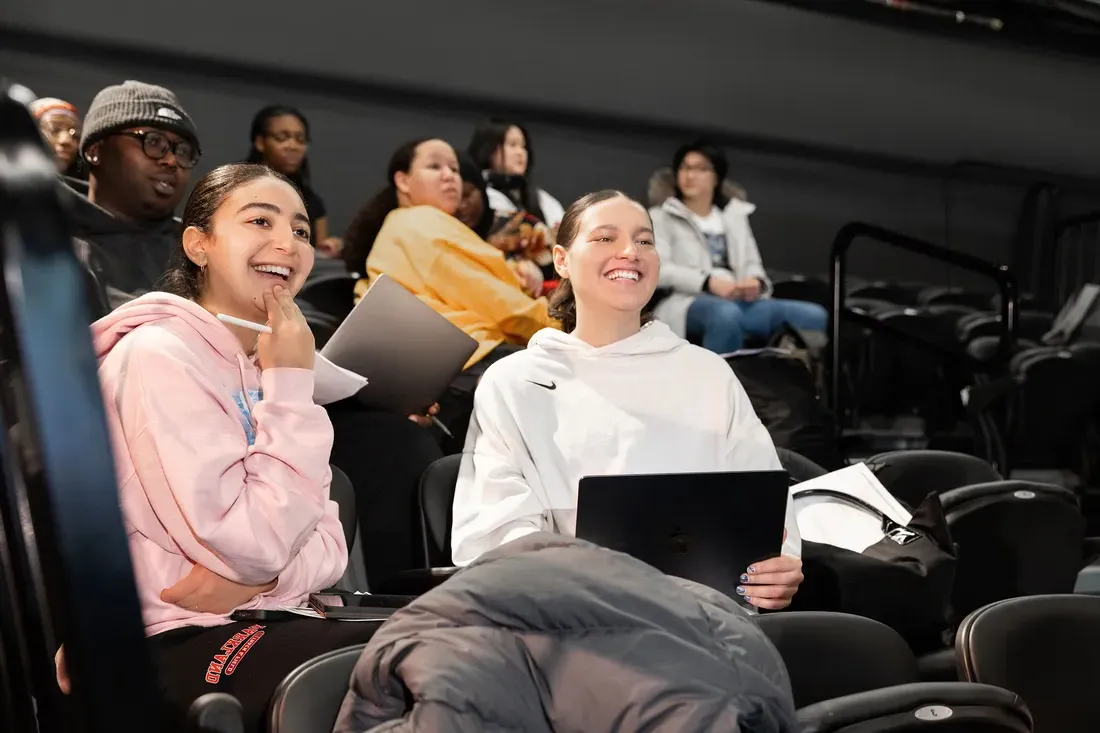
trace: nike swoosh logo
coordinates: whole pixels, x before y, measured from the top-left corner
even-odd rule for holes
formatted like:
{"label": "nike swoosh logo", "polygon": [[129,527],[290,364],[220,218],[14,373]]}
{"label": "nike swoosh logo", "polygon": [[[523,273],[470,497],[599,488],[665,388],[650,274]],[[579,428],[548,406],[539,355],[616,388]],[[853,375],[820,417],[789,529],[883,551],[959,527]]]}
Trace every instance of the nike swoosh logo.
{"label": "nike swoosh logo", "polygon": [[531,383],[541,387],[545,389],[552,390],[556,390],[556,384],[557,383],[553,382],[546,384],[531,380],[527,380]]}

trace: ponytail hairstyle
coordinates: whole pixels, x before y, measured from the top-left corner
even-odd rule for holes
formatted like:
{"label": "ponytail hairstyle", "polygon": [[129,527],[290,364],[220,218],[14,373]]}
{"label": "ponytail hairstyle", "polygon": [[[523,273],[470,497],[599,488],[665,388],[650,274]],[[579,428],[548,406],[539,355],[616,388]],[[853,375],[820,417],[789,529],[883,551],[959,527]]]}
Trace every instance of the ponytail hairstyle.
{"label": "ponytail hairstyle", "polygon": [[205,271],[189,258],[183,246],[183,231],[192,226],[207,234],[212,232],[214,215],[227,198],[242,186],[263,178],[275,178],[290,185],[301,198],[301,192],[287,177],[261,164],[243,163],[233,163],[218,167],[206,174],[195,186],[187,200],[181,222],[179,243],[168,268],[158,285],[160,290],[195,302],[201,297]]}
{"label": "ponytail hairstyle", "polygon": [[409,173],[417,150],[421,144],[437,138],[418,138],[406,142],[399,146],[391,156],[387,169],[386,185],[361,207],[346,230],[344,241],[343,257],[348,270],[352,272],[365,272],[367,258],[387,216],[399,206],[394,177],[399,172]]}
{"label": "ponytail hairstyle", "polygon": [[[624,198],[634,201],[630,196],[618,190],[607,189],[587,194],[573,202],[566,210],[559,226],[557,244],[567,250],[580,234],[580,219],[587,210],[596,205],[615,198]],[[576,328],[576,300],[571,281],[566,277],[562,277],[558,286],[550,295],[549,304],[549,314],[562,324],[562,330],[568,334]],[[643,324],[650,320],[650,314],[643,310],[642,317]]]}

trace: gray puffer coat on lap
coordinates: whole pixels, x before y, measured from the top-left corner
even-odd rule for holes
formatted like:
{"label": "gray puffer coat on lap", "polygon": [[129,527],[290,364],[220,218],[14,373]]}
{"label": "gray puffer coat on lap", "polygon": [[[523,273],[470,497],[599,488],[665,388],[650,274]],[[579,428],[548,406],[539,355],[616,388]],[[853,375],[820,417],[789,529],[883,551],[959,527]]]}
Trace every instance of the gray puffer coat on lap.
{"label": "gray puffer coat on lap", "polygon": [[667,732],[792,733],[797,730],[790,682],[780,656],[752,619],[730,599],[705,587],[665,575],[625,555],[559,535],[537,532],[487,553],[451,579],[394,615],[373,637],[358,662],[335,728],[336,733],[420,732],[493,733],[505,731],[531,733],[569,732],[600,733]]}

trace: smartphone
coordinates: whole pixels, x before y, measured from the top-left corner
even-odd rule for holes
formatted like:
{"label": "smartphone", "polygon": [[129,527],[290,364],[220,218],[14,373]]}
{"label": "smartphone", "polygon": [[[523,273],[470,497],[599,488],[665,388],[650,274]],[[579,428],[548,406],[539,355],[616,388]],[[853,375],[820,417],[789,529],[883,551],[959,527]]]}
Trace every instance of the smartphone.
{"label": "smartphone", "polygon": [[340,620],[385,620],[397,610],[411,603],[417,597],[411,596],[358,594],[348,593],[315,593],[310,596],[310,606],[327,619]]}
{"label": "smartphone", "polygon": [[233,612],[231,615],[231,620],[241,622],[266,622],[283,621],[306,617],[290,611],[275,609],[242,609]]}

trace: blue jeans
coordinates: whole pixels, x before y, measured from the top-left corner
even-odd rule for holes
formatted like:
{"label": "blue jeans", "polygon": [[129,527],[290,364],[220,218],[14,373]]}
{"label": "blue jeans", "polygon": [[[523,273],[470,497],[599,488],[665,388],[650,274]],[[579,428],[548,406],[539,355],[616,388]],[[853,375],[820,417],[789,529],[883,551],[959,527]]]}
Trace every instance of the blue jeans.
{"label": "blue jeans", "polygon": [[764,299],[752,302],[729,301],[710,294],[699,294],[691,304],[687,312],[687,333],[690,338],[700,341],[704,348],[722,354],[741,349],[746,336],[768,339],[779,331],[785,322],[798,329],[812,331],[826,331],[828,315],[823,307],[815,303],[791,300],[773,299]]}

